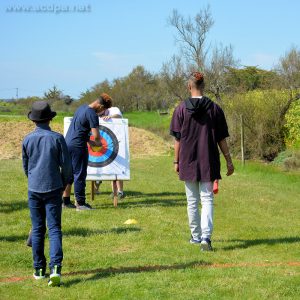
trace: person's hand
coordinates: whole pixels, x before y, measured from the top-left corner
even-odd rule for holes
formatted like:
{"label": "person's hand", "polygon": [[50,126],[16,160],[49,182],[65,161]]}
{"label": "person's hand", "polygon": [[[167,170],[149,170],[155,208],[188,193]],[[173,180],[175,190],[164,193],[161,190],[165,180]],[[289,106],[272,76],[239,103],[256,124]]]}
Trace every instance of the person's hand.
{"label": "person's hand", "polygon": [[234,166],[232,162],[230,161],[228,161],[227,164],[227,171],[226,175],[229,176],[233,174],[234,172]]}
{"label": "person's hand", "polygon": [[106,121],[112,118],[109,116],[105,116],[101,118]]}
{"label": "person's hand", "polygon": [[91,147],[93,146],[97,146],[96,145],[95,141],[91,140],[89,140],[88,143]]}
{"label": "person's hand", "polygon": [[177,163],[175,164],[174,165],[174,170],[178,175],[179,173],[179,164]]}
{"label": "person's hand", "polygon": [[96,142],[92,140],[89,140],[88,143],[94,152],[100,151],[102,146],[102,144],[100,140],[100,144],[96,144]]}

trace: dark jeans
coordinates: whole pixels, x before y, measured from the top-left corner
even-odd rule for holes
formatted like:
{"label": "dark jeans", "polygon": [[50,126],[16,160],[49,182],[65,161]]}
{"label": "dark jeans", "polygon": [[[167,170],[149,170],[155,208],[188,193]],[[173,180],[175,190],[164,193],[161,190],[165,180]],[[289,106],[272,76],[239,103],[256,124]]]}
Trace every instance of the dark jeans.
{"label": "dark jeans", "polygon": [[74,192],[76,200],[79,205],[81,205],[85,204],[86,198],[85,194],[86,182],[87,173],[88,159],[88,149],[86,148],[80,148],[76,147],[68,146],[68,149],[71,157],[72,163],[72,167],[74,179]]}
{"label": "dark jeans", "polygon": [[62,190],[59,189],[54,191],[46,193],[40,193],[28,191],[28,201],[32,226],[32,252],[33,254],[34,268],[46,268],[46,259],[44,253],[44,244],[46,228],[46,220],[47,224],[50,243],[50,260],[49,267],[52,268],[56,265],[60,267],[63,259],[62,240],[61,222],[62,202]]}

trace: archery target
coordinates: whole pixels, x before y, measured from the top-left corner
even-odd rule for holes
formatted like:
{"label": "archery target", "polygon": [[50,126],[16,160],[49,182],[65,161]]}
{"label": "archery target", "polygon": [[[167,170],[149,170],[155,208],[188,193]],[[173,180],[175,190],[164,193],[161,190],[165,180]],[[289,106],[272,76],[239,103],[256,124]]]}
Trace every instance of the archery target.
{"label": "archery target", "polygon": [[[130,157],[129,146],[128,123],[128,119],[110,119],[109,121],[105,121],[99,118],[99,129],[102,145],[101,149],[95,149],[98,147],[92,147],[87,143],[89,155],[87,171],[87,180],[130,180]],[[71,123],[73,117],[64,117],[64,134],[65,136]],[[90,139],[94,141],[94,137],[91,134]]]}
{"label": "archery target", "polygon": [[[99,129],[101,140],[102,145],[99,151],[94,151],[94,149],[88,144],[89,157],[88,166],[93,167],[104,167],[108,165],[113,161],[114,161],[118,154],[119,150],[119,142],[116,136],[113,132],[113,131],[108,128],[104,126],[100,125]],[[94,136],[90,136],[90,140],[94,141]]]}

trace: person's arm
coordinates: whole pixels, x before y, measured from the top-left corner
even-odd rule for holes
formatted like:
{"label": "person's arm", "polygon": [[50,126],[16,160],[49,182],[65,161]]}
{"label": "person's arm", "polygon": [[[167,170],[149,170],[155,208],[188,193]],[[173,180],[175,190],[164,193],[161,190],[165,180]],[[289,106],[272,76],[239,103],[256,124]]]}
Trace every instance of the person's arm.
{"label": "person's arm", "polygon": [[62,137],[59,142],[60,146],[60,160],[61,172],[61,176],[63,184],[63,189],[65,189],[67,185],[70,181],[72,178],[72,165],[70,155],[65,141],[63,137]]}
{"label": "person's arm", "polygon": [[122,118],[122,114],[119,108],[117,107],[112,107],[108,109],[107,109],[105,114],[107,114],[102,117],[103,120],[108,120],[112,118]]}
{"label": "person's arm", "polygon": [[174,144],[174,171],[178,173],[179,173],[179,156],[180,144],[180,140],[175,139]]}
{"label": "person's arm", "polygon": [[232,162],[230,152],[229,154],[229,149],[227,144],[226,139],[224,139],[220,141],[219,140],[218,144],[223,154],[226,161],[227,167],[227,174],[225,175],[229,176],[233,174],[234,172],[234,167]]}
{"label": "person's arm", "polygon": [[23,142],[22,149],[22,156],[23,168],[26,176],[28,177],[28,158],[25,147],[24,143]]}
{"label": "person's arm", "polygon": [[114,115],[109,116],[105,116],[101,118],[104,120],[108,120],[112,118],[121,118],[123,117],[117,114]]}
{"label": "person's arm", "polygon": [[92,135],[94,136],[94,141],[90,140],[87,142],[92,146],[96,146],[100,147],[102,146],[100,132],[99,134],[99,129],[98,127],[96,128],[91,128]]}

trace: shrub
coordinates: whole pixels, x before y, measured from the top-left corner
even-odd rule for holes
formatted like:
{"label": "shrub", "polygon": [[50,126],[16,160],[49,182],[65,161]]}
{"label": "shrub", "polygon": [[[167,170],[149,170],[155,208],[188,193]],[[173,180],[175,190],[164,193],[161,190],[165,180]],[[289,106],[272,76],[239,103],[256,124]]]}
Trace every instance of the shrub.
{"label": "shrub", "polygon": [[240,133],[241,129],[241,116],[243,116],[244,124],[245,150],[245,158],[249,159],[252,158],[269,160],[273,160],[279,152],[281,152],[285,147],[283,127],[284,121],[280,117],[283,109],[289,98],[289,94],[285,91],[271,90],[256,90],[241,94],[237,94],[230,97],[225,95],[223,98],[223,105],[229,126],[230,134],[230,143],[233,153],[237,156],[241,155],[240,147],[241,141]]}
{"label": "shrub", "polygon": [[285,138],[287,146],[292,148],[299,149],[300,149],[300,101],[296,102],[292,104],[290,109],[286,115],[285,134]]}

